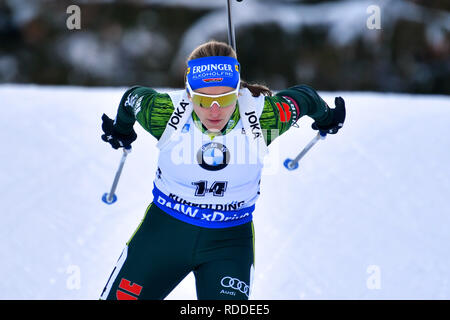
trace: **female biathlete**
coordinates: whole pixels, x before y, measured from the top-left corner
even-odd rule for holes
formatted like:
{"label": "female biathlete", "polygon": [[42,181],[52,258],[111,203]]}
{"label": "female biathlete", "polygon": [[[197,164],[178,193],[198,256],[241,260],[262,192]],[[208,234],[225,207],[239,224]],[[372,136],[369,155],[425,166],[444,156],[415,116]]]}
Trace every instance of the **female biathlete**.
{"label": "female biathlete", "polygon": [[102,118],[103,139],[115,149],[128,148],[137,136],[133,128],[135,121],[158,140],[159,158],[153,188],[153,198],[139,226],[126,245],[101,295],[101,299],[164,299],[191,271],[195,274],[197,299],[249,299],[254,262],[254,235],[252,216],[259,193],[260,178],[267,147],[274,139],[285,132],[304,115],[314,118],[313,129],[333,134],[341,128],[345,117],[345,107],[343,98],[335,98],[336,108],[331,109],[311,87],[304,85],[293,86],[274,95],[265,86],[248,84],[240,79],[241,67],[232,48],[224,42],[210,41],[196,48],[188,58],[185,77],[186,89],[163,94],[146,87],[132,87],[123,95],[114,121],[104,114]]}

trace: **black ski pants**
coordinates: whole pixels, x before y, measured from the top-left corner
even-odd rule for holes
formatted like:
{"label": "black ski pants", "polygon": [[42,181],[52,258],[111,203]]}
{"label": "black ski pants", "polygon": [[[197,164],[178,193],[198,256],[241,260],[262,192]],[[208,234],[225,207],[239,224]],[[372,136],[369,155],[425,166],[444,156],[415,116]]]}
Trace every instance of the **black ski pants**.
{"label": "black ski pants", "polygon": [[164,212],[154,204],[150,204],[139,226],[125,247],[101,295],[101,299],[164,299],[190,272],[194,272],[197,298],[203,300],[234,299],[245,300],[249,298],[254,261],[254,231],[252,222],[230,228],[207,228],[192,225],[172,217]]}

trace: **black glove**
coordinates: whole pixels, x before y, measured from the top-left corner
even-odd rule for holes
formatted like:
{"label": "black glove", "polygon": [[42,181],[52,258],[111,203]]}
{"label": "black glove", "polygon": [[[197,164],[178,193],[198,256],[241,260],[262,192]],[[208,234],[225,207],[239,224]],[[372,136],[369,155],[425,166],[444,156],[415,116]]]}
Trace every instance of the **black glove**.
{"label": "black glove", "polygon": [[312,129],[317,130],[324,134],[336,134],[343,125],[345,120],[346,115],[345,102],[342,97],[335,97],[335,109],[331,109],[332,115],[332,122],[326,126],[320,125],[315,122],[312,125]]}
{"label": "black glove", "polygon": [[110,143],[113,148],[116,149],[123,147],[127,149],[131,148],[131,143],[137,139],[137,135],[133,129],[131,133],[125,135],[120,133],[115,130],[114,125],[114,121],[104,114],[102,116],[102,129],[104,133],[101,137],[103,141]]}

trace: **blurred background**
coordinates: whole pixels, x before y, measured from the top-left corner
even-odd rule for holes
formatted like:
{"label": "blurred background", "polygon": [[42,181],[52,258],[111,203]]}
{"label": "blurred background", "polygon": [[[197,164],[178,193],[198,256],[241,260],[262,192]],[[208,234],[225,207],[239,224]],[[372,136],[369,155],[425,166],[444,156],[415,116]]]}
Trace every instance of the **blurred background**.
{"label": "blurred background", "polygon": [[[306,83],[319,90],[334,91],[364,91],[445,94],[450,93],[450,0],[326,0],[245,0],[241,2],[233,1],[233,18],[235,27],[237,52],[242,66],[242,76],[246,81],[267,84],[272,90],[279,90],[298,83]],[[227,42],[226,0],[140,0],[130,1],[0,0],[0,83],[27,83],[52,85],[103,86],[131,86],[137,84],[152,87],[182,87],[185,59],[196,46],[212,38]],[[66,8],[74,4],[80,8],[80,28],[70,29],[67,21],[73,18]]]}

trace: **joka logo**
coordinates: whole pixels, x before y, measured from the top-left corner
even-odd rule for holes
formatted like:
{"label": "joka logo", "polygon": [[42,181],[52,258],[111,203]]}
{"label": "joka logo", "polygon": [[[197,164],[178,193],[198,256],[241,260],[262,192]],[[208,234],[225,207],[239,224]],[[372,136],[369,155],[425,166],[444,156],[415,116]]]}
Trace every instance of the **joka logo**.
{"label": "joka logo", "polygon": [[[141,292],[143,287],[137,284],[133,284],[128,280],[124,278],[122,278],[120,284],[119,283],[119,288],[116,292],[116,298],[119,300],[137,300]],[[121,289],[123,290],[118,290]]]}
{"label": "joka logo", "polygon": [[186,107],[190,104],[183,101],[185,100],[181,101],[179,105],[173,113],[170,119],[169,120],[168,124],[176,130],[178,130],[178,124],[179,124],[182,117],[185,112],[186,108]]}
{"label": "joka logo", "polygon": [[256,139],[263,136],[262,135],[261,128],[260,126],[255,111],[250,111],[252,112],[246,112],[245,114],[250,125],[252,134],[253,134],[255,140]]}
{"label": "joka logo", "polygon": [[210,171],[216,171],[225,168],[228,164],[230,157],[230,153],[226,146],[225,146],[220,143],[212,142],[206,144],[201,147],[197,153],[197,160],[199,165],[204,169]]}
{"label": "joka logo", "polygon": [[291,118],[292,113],[289,105],[285,103],[281,103],[277,102],[276,105],[278,107],[280,119],[281,122],[289,122]]}

